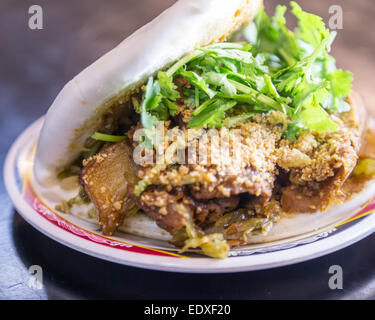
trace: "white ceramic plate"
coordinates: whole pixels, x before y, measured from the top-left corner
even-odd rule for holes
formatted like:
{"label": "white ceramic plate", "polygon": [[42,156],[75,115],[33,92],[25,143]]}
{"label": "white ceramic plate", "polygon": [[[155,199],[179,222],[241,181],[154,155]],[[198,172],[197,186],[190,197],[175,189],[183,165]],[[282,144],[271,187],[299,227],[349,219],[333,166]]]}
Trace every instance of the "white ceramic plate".
{"label": "white ceramic plate", "polygon": [[[112,237],[105,237],[101,235],[97,226],[73,216],[59,213],[54,210],[42,199],[37,196],[28,178],[33,162],[33,151],[43,122],[42,118],[35,122],[20,135],[9,151],[5,162],[4,173],[6,188],[17,210],[24,218],[28,222],[41,232],[60,243],[84,253],[103,259],[126,265],[158,270],[177,272],[204,273],[217,273],[246,271],[270,268],[301,262],[327,254],[345,247],[369,235],[375,231],[375,215],[370,214],[375,210],[375,200],[359,208],[349,203],[342,207],[343,214],[330,213],[336,218],[314,230],[276,241],[272,241],[250,245],[232,250],[229,258],[222,260],[217,260],[194,254],[180,255],[173,247],[162,241],[143,238],[123,233],[119,233]],[[374,192],[375,185],[368,192]]]}

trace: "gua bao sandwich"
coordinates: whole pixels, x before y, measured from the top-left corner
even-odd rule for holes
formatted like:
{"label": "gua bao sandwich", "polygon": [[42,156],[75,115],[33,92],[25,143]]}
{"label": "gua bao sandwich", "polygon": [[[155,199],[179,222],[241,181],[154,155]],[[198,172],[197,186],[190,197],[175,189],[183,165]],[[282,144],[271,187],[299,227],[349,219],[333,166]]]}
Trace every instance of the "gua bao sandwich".
{"label": "gua bao sandwich", "polygon": [[[312,216],[348,199],[365,187],[373,164],[368,157],[362,162],[361,147],[367,128],[365,110],[358,96],[352,92],[352,73],[336,68],[334,59],[329,52],[336,34],[329,31],[320,17],[303,11],[296,2],[289,3],[299,25],[292,31],[285,25],[286,6],[278,6],[273,17],[266,15],[260,0],[180,0],[79,74],[64,87],[48,111],[38,144],[34,168],[34,179],[41,188],[55,190],[69,178],[78,182],[74,197],[61,199],[58,210],[69,213],[75,208],[97,221],[103,234],[111,235],[118,229],[157,239],[159,234],[168,234],[168,241],[181,249],[200,248],[205,255],[218,258],[226,257],[231,247],[244,245],[270,232],[285,217],[301,213]],[[121,228],[126,220],[137,222],[136,227]]]}

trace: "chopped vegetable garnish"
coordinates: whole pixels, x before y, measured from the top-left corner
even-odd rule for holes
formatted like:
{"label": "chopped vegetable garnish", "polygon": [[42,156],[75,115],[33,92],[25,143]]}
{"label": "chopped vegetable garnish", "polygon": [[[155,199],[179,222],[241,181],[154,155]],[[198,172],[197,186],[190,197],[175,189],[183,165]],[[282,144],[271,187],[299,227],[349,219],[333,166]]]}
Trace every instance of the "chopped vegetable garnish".
{"label": "chopped vegetable garnish", "polygon": [[[224,42],[197,48],[172,65],[168,70],[159,72],[156,79],[150,77],[146,87],[141,110],[141,120],[144,127],[149,129],[159,120],[165,121],[170,116],[174,116],[178,110],[177,100],[181,98],[183,102],[194,110],[193,115],[188,124],[188,128],[199,127],[219,127],[223,125],[232,125],[239,121],[248,121],[254,112],[268,112],[272,110],[281,111],[289,117],[290,122],[284,136],[293,140],[300,132],[307,129],[323,132],[334,131],[338,128],[329,114],[350,111],[350,106],[345,100],[351,90],[352,74],[336,68],[334,58],[328,54],[336,33],[328,30],[320,17],[303,11],[296,2],[291,2],[292,12],[298,20],[298,27],[292,31],[287,28],[285,21],[286,6],[277,5],[274,17],[270,18],[263,9],[259,12],[255,21],[246,28],[243,33],[248,42]],[[187,84],[179,91],[174,81],[176,77],[183,77]]]}
{"label": "chopped vegetable garnish", "polygon": [[355,176],[359,176],[374,177],[375,175],[375,161],[374,159],[366,158],[360,160],[354,170],[354,174]]}

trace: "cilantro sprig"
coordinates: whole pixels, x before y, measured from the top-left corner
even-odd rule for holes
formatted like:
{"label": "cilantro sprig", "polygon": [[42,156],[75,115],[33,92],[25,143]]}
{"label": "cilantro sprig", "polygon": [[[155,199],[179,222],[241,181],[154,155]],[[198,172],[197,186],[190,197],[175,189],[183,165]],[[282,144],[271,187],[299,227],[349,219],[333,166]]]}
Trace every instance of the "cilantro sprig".
{"label": "cilantro sprig", "polygon": [[[239,121],[247,121],[256,113],[277,110],[287,115],[291,119],[284,136],[292,140],[303,130],[309,129],[324,132],[337,130],[337,124],[330,118],[330,113],[346,112],[351,108],[345,100],[351,89],[352,73],[335,68],[335,59],[328,53],[336,34],[327,30],[321,17],[303,11],[297,3],[291,1],[292,12],[298,20],[298,26],[294,31],[287,28],[285,18],[286,6],[276,6],[274,17],[270,18],[262,8],[254,21],[242,32],[248,42],[225,42],[197,48],[176,62],[166,70],[159,72],[156,77],[150,77],[145,87],[143,99],[140,110],[142,125],[149,130],[160,120],[166,120],[177,113],[179,103],[183,103],[193,109],[192,116],[188,124],[188,128],[232,126]],[[176,77],[183,77],[188,85],[178,89],[175,84]]]}

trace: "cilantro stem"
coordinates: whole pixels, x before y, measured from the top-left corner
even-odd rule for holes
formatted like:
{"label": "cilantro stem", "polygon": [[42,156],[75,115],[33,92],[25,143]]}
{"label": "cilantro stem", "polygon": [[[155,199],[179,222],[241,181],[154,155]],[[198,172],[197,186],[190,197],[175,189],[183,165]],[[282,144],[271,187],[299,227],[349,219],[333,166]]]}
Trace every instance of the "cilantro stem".
{"label": "cilantro stem", "polygon": [[199,105],[199,90],[196,86],[195,88],[195,107],[197,108]]}
{"label": "cilantro stem", "polygon": [[194,116],[198,115],[200,113],[209,105],[215,101],[215,99],[210,99],[204,102],[198,107],[197,107],[192,114]]}
{"label": "cilantro stem", "polygon": [[289,66],[292,65],[294,65],[296,61],[295,60],[294,58],[287,54],[285,50],[283,48],[279,48],[281,49],[278,49],[278,51],[282,58],[286,61]]}
{"label": "cilantro stem", "polygon": [[169,68],[166,72],[167,76],[170,77],[181,67],[192,60],[204,55],[204,52],[194,51],[191,52],[184,56]]}
{"label": "cilantro stem", "polygon": [[279,98],[279,94],[276,89],[274,85],[270,76],[266,74],[264,75],[264,79],[270,92],[275,98]]}
{"label": "cilantro stem", "polygon": [[245,85],[233,80],[229,79],[228,80],[229,82],[233,84],[236,88],[238,90],[244,93],[253,95],[255,99],[271,107],[272,108],[282,112],[286,114],[288,114],[287,106],[283,105],[269,97]]}
{"label": "cilantro stem", "polygon": [[311,68],[313,64],[319,55],[321,51],[325,48],[330,38],[327,38],[323,40],[315,50],[312,55],[308,58],[306,67],[305,76],[307,78],[309,78],[310,74]]}
{"label": "cilantro stem", "polygon": [[169,77],[173,75],[178,69],[189,62],[202,56],[206,53],[207,50],[212,49],[218,48],[225,49],[241,49],[245,46],[244,45],[243,43],[238,43],[225,42],[221,43],[218,43],[214,44],[201,48],[196,48],[196,50],[191,52],[184,56],[169,68],[166,72],[167,76]]}
{"label": "cilantro stem", "polygon": [[101,141],[110,142],[118,142],[123,141],[127,139],[127,136],[118,136],[106,134],[101,133],[97,132],[96,132],[90,137],[93,139]]}
{"label": "cilantro stem", "polygon": [[255,112],[251,112],[249,113],[244,113],[236,116],[230,117],[224,120],[223,123],[225,126],[230,128],[234,126],[237,122],[242,121],[244,121],[250,118],[256,114]]}

